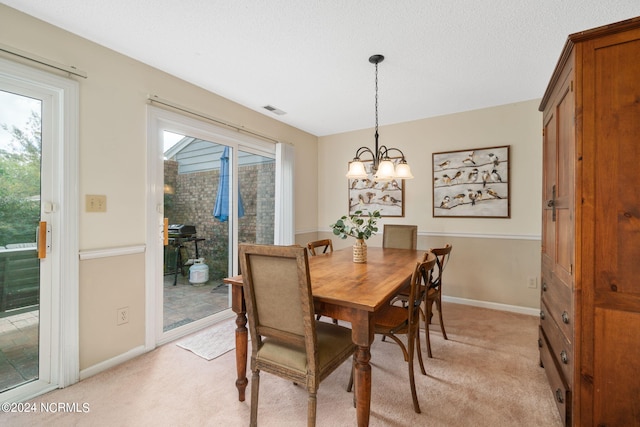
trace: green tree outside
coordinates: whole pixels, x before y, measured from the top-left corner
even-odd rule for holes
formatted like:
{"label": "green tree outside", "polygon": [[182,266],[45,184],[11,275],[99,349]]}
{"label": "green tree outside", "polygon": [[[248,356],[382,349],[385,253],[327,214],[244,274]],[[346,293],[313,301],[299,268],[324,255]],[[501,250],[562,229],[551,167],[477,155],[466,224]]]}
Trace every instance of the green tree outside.
{"label": "green tree outside", "polygon": [[40,219],[40,177],[41,137],[41,119],[40,114],[33,111],[23,130],[13,125],[10,129],[6,124],[0,124],[2,128],[11,134],[12,142],[10,149],[0,149],[0,246],[12,243],[18,243],[35,242],[35,231]]}

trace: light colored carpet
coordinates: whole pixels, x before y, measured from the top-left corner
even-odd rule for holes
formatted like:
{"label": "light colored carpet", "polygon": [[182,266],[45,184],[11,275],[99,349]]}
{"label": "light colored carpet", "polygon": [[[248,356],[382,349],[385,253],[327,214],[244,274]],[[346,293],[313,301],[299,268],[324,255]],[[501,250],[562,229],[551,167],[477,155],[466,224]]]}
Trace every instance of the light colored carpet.
{"label": "light colored carpet", "polygon": [[202,331],[192,334],[176,343],[177,346],[190,351],[206,360],[210,361],[235,348],[235,330],[236,328],[235,319],[229,319],[207,328]]}
{"label": "light colored carpet", "polygon": [[[448,303],[442,308],[449,341],[442,338],[438,325],[433,325],[432,334],[433,359],[424,358],[428,376],[421,375],[416,361],[416,383],[422,414],[416,414],[412,408],[407,366],[397,345],[376,338],[371,350],[372,388],[370,426],[407,426],[448,427],[452,426],[497,427],[531,426],[558,427],[562,426],[544,370],[539,365],[537,339],[539,319],[535,317]],[[235,352],[229,351],[210,362],[171,343],[64,389],[60,389],[34,399],[29,403],[87,403],[90,411],[83,413],[0,413],[0,426],[134,426],[138,427],[189,426],[235,427],[249,425],[251,384],[247,388],[246,401],[238,402],[236,386]],[[261,427],[297,427],[306,425],[307,393],[304,388],[263,372],[261,376],[258,421]],[[346,392],[351,363],[346,362],[320,384],[317,402],[317,425],[335,427],[356,426],[356,416],[351,394]]]}

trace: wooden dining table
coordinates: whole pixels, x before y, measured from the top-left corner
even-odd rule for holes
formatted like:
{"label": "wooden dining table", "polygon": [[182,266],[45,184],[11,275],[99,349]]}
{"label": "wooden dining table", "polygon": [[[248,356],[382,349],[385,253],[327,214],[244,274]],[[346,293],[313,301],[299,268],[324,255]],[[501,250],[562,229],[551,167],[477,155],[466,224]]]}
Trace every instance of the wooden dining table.
{"label": "wooden dining table", "polygon": [[[309,257],[309,268],[316,314],[349,322],[352,330],[352,338],[357,347],[355,354],[355,373],[356,413],[358,426],[368,426],[370,413],[372,376],[370,361],[371,357],[370,348],[374,338],[374,327],[376,314],[384,306],[389,303],[410,277],[417,262],[421,260],[424,251],[415,250],[368,247],[367,263],[353,263],[351,247],[325,254]],[[235,338],[236,346],[237,387],[240,401],[245,401],[245,391],[248,381],[246,376],[248,340],[247,321],[242,279],[239,275],[224,279],[224,283],[231,285],[232,295],[232,309],[237,314]]]}

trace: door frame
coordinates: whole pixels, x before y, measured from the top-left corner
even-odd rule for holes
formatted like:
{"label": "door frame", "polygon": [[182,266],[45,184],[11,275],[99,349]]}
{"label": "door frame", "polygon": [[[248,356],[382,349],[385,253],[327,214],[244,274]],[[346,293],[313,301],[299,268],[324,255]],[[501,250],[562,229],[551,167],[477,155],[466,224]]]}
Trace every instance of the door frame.
{"label": "door frame", "polygon": [[79,101],[79,85],[76,81],[18,63],[0,58],[0,76],[5,82],[32,92],[38,92],[43,100],[42,129],[42,155],[51,156],[43,162],[42,177],[51,178],[49,183],[50,199],[41,201],[41,218],[52,225],[52,251],[44,262],[49,261],[51,284],[50,289],[41,289],[39,329],[47,328],[47,334],[41,333],[39,355],[41,371],[45,373],[46,379],[39,373],[39,379],[3,393],[1,398],[6,402],[23,401],[57,388],[61,388],[79,382],[79,274],[78,241],[79,192],[78,187]]}
{"label": "door frame", "polygon": [[[235,316],[231,310],[231,298],[229,294],[229,308],[220,312],[166,332],[162,330],[161,316],[162,312],[163,296],[159,290],[159,284],[163,283],[162,269],[163,261],[163,217],[164,175],[162,143],[164,130],[175,132],[232,147],[231,166],[233,171],[237,169],[237,152],[241,150],[276,157],[275,144],[233,131],[212,123],[150,105],[147,108],[147,139],[147,228],[145,261],[146,265],[145,304],[145,351],[153,350],[157,345],[166,343],[220,321]],[[233,220],[237,215],[237,204],[232,204],[233,216],[230,220],[229,249],[232,253],[237,253],[238,222]],[[238,272],[237,257],[230,257],[229,272]],[[232,189],[229,194],[234,194],[238,185],[237,174],[232,174]]]}

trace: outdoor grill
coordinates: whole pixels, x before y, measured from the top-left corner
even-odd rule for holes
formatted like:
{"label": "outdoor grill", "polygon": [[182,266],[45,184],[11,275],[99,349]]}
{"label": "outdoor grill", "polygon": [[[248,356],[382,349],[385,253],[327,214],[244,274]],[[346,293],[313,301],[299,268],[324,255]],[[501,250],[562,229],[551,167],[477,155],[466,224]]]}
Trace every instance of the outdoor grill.
{"label": "outdoor grill", "polygon": [[168,233],[170,238],[176,238],[176,237],[180,238],[193,237],[196,233],[196,227],[193,225],[173,224],[168,226]]}

